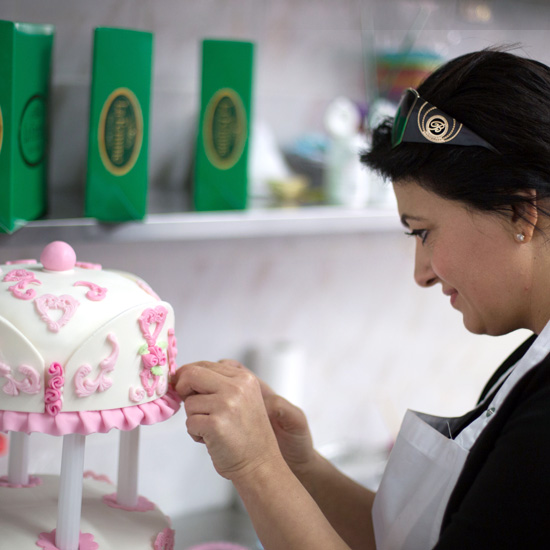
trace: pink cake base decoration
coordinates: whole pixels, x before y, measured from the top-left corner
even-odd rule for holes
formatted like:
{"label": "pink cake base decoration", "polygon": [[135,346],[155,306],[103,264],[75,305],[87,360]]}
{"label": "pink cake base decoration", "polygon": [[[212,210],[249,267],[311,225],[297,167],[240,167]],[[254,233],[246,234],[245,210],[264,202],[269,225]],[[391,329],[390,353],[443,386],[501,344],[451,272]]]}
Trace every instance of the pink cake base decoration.
{"label": "pink cake base decoration", "polygon": [[31,413],[0,410],[0,431],[17,431],[29,434],[33,432],[38,432],[56,436],[60,436],[73,433],[84,435],[95,433],[106,433],[114,428],[125,431],[131,430],[140,425],[149,425],[164,421],[174,415],[180,408],[181,400],[172,388],[162,397],[150,402],[116,409],[99,411],[61,412],[55,416],[51,416],[45,413]]}
{"label": "pink cake base decoration", "polygon": [[17,488],[30,488],[42,485],[42,478],[35,476],[29,476],[28,484],[16,484],[10,483],[8,476],[2,476],[0,479],[0,487]]}
{"label": "pink cake base decoration", "polygon": [[[40,534],[36,544],[39,547],[45,550],[60,550],[55,544],[55,539],[56,529],[49,533],[44,532]],[[93,535],[89,533],[82,533],[81,531],[79,539],[79,550],[96,550],[100,547],[94,540]]]}
{"label": "pink cake base decoration", "polygon": [[121,509],[127,511],[134,511],[143,512],[150,511],[155,509],[155,505],[150,501],[146,498],[142,496],[138,496],[138,500],[135,507],[130,507],[117,503],[117,496],[116,492],[111,494],[103,496],[103,501],[109,506],[113,508]]}
{"label": "pink cake base decoration", "polygon": [[175,531],[167,527],[161,532],[157,536],[154,543],[154,550],[174,550],[175,540]]}

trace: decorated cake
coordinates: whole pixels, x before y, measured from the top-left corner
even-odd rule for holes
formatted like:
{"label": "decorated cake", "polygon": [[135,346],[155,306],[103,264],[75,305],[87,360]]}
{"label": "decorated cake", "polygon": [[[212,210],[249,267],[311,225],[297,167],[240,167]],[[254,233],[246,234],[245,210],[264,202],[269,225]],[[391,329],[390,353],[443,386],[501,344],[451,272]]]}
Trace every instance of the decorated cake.
{"label": "decorated cake", "polygon": [[[0,477],[0,531],[3,543],[17,549],[36,548],[67,550],[119,549],[123,548],[164,550],[173,547],[173,534],[168,520],[156,506],[137,493],[139,426],[165,420],[174,414],[180,406],[177,396],[169,387],[169,378],[176,368],[176,345],[173,310],[141,279],[128,273],[104,269],[98,264],[77,261],[75,251],[66,243],[58,241],[45,246],[39,260],[15,260],[0,266],[0,431],[10,432],[10,451],[7,475]],[[105,433],[114,428],[121,431],[117,487],[100,476],[83,473],[85,437],[92,433]],[[64,437],[61,476],[28,475],[28,437],[33,431]]]}

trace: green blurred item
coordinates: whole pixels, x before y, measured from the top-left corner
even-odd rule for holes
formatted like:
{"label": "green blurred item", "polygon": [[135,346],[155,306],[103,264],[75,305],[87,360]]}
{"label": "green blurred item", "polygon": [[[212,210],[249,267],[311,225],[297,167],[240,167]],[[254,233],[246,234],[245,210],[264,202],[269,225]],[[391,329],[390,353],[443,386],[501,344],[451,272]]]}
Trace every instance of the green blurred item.
{"label": "green blurred item", "polygon": [[45,214],[47,207],[47,121],[51,55],[55,28],[51,25],[0,21],[0,232],[12,233],[29,221],[40,217]]}
{"label": "green blurred item", "polygon": [[216,40],[204,40],[202,46],[202,70],[201,101],[193,194],[195,208],[200,211],[245,209],[247,205],[248,187],[248,151],[250,139],[252,98],[253,88],[253,66],[254,46],[251,42]]}
{"label": "green blurred item", "polygon": [[105,27],[95,28],[94,41],[87,176],[85,200],[85,215],[105,222],[118,222],[143,219],[146,213],[148,184],[148,153],[149,115],[151,96],[153,34],[149,32]]}

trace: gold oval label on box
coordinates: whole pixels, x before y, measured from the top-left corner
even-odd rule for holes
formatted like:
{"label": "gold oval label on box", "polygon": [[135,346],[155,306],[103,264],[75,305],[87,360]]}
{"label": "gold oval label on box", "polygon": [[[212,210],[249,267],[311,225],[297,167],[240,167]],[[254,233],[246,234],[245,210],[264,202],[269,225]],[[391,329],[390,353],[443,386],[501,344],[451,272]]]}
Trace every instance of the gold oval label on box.
{"label": "gold oval label on box", "polygon": [[128,88],[118,88],[111,93],[105,102],[100,115],[98,133],[99,150],[102,161],[107,170],[114,175],[119,176],[127,174],[134,166],[139,156],[143,140],[143,117],[141,108],[138,100],[134,93]]}
{"label": "gold oval label on box", "polygon": [[224,170],[232,168],[242,156],[247,138],[247,122],[245,108],[239,95],[233,89],[225,88],[216,92],[209,102],[206,108],[203,126],[203,141],[206,154],[210,162],[219,169]]}
{"label": "gold oval label on box", "polygon": [[24,108],[21,118],[19,129],[19,147],[22,158],[27,165],[33,167],[38,165],[42,162],[45,152],[45,124],[46,108],[44,98],[38,94],[29,99]]}

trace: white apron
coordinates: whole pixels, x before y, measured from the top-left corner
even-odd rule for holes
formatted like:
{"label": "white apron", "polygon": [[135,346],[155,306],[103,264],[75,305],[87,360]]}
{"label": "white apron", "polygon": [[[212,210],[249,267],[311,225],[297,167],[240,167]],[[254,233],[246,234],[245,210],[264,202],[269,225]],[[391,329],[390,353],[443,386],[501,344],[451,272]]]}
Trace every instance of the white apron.
{"label": "white apron", "polygon": [[520,378],[527,372],[542,361],[550,351],[550,321],[525,354],[512,369],[501,378],[495,387],[505,378],[504,383],[492,398],[486,410],[469,425],[462,430],[456,439],[448,438],[431,426],[445,422],[444,418],[421,415],[409,410],[405,416],[374,501],[372,513],[377,550],[430,550],[438,540],[444,513],[450,497],[470,450],[480,433],[494,417],[503,401]]}

